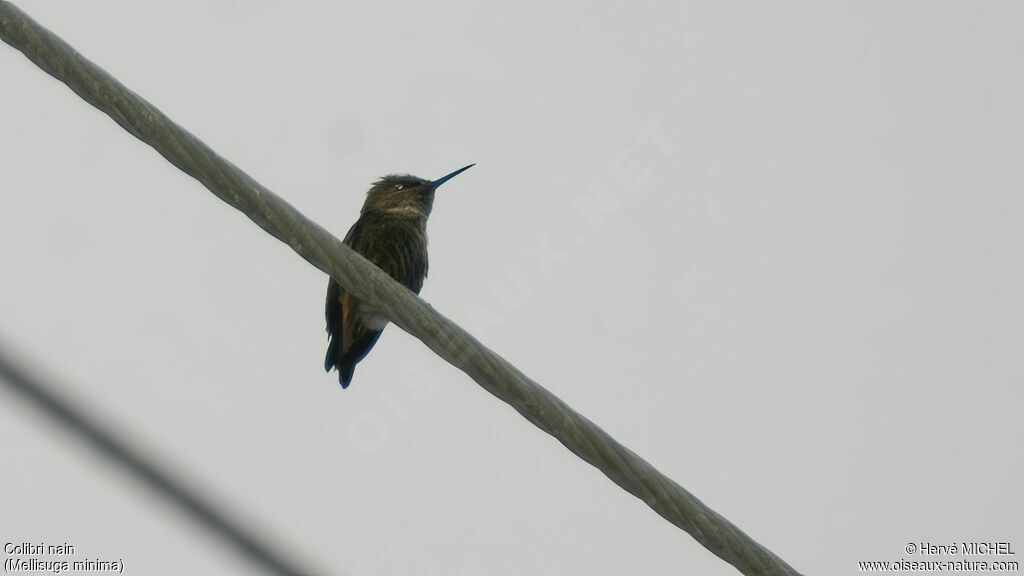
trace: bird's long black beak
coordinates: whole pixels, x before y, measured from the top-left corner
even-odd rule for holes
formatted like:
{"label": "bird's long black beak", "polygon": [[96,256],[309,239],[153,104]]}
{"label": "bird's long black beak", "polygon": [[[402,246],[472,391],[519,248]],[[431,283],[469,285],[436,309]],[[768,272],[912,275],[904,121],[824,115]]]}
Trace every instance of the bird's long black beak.
{"label": "bird's long black beak", "polygon": [[452,178],[463,172],[476,164],[471,164],[459,169],[432,182],[431,181],[431,186],[435,189]]}

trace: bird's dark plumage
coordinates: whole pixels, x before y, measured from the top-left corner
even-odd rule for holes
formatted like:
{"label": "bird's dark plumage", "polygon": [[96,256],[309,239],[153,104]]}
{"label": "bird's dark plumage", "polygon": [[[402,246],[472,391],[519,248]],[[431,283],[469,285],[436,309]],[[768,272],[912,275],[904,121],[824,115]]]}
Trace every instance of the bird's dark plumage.
{"label": "bird's dark plumage", "polygon": [[[425,230],[411,214],[372,211],[363,214],[346,235],[344,242],[415,293],[420,293],[428,268]],[[325,369],[338,368],[341,387],[347,387],[351,381],[355,365],[364,358],[377,341],[382,330],[375,330],[360,317],[361,303],[331,278],[327,291],[326,318],[330,340],[325,361]]]}
{"label": "bird's dark plumage", "polygon": [[[435,189],[450,178],[469,168],[468,166],[435,181],[430,181],[407,175],[386,176],[374,184],[369,191],[359,219],[350,229],[343,242],[418,295],[428,271],[426,223],[432,208]],[[327,293],[325,312],[329,342],[325,360],[325,370],[338,369],[340,383],[344,389],[350,384],[356,364],[362,360],[373,347],[387,323],[386,318],[367,304],[361,302],[330,278]]]}

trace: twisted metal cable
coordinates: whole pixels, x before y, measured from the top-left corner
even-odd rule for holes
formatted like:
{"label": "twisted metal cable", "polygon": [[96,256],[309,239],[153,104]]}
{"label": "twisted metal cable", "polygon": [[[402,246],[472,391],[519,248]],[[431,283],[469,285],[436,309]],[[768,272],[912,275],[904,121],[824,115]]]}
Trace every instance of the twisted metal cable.
{"label": "twisted metal cable", "polygon": [[624,446],[451,321],[286,202],[226,160],[152,106],[8,2],[0,0],[0,37],[29,59],[211,191],[319,269],[328,274],[359,299],[371,303],[399,327],[419,339],[441,357],[463,371],[487,391],[507,403],[536,425],[671,522],[691,535],[699,543],[746,575],[799,575],[793,568]]}
{"label": "twisted metal cable", "polygon": [[43,378],[22,366],[0,344],[0,384],[4,384],[31,404],[41,412],[88,444],[99,454],[120,467],[137,480],[174,504],[194,520],[218,536],[240,555],[267,573],[283,576],[312,576],[313,573],[297,564],[293,558],[274,547],[251,526],[245,526],[215,505],[213,500],[204,497],[186,481],[173,474],[148,452],[133,446],[95,415],[89,413],[62,396],[59,389],[46,382]]}

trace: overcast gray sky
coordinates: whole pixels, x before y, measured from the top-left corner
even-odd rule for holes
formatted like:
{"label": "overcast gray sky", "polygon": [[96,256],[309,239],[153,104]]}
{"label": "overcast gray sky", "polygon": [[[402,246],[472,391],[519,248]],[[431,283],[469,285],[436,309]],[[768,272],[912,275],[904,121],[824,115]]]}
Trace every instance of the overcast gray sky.
{"label": "overcast gray sky", "polygon": [[[360,3],[17,1],[21,8],[254,177],[341,237],[355,219],[370,182],[392,171],[434,178],[473,161],[478,165],[439,191],[429,227],[432,264],[421,296],[805,574],[855,574],[858,560],[905,560],[908,542],[1008,541],[1024,550],[1021,438],[1024,202],[1021,4],[1012,2],[553,3],[393,2]],[[313,568],[353,576],[480,574],[732,574],[736,572],[397,328],[390,327],[344,391],[323,370],[325,277],[4,44],[0,49],[0,259],[0,338],[135,443],[194,480],[205,493]],[[0,392],[0,540],[74,544],[80,557],[124,558],[126,574],[249,574],[251,566],[5,391]]]}

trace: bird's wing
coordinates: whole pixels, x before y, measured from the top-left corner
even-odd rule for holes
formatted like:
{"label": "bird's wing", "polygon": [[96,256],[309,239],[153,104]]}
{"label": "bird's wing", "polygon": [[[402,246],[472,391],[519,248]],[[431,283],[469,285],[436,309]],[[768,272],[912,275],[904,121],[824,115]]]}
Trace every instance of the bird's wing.
{"label": "bird's wing", "polygon": [[[340,323],[342,316],[342,297],[345,291],[343,287],[331,278],[329,278],[329,282],[326,300],[325,311],[327,331],[332,337],[341,329]],[[355,239],[360,238],[364,227],[362,219],[358,219],[349,230],[342,242],[352,247]]]}
{"label": "bird's wing", "polygon": [[[354,367],[354,362],[346,362],[347,352],[352,348],[353,340],[358,335],[351,325],[351,320],[354,315],[354,302],[341,285],[336,282],[333,278],[329,278],[325,307],[326,328],[329,335],[329,343],[325,359],[325,370],[329,372],[333,368],[338,368],[342,385],[346,387],[351,377],[351,368],[348,372],[347,379],[344,367],[349,364]],[[348,231],[343,242],[358,251],[357,244],[364,244],[363,238],[365,229],[363,220],[359,219]]]}

